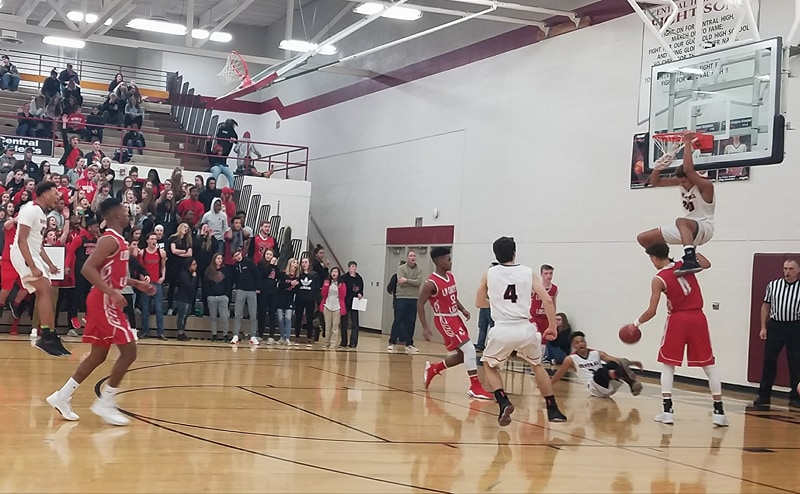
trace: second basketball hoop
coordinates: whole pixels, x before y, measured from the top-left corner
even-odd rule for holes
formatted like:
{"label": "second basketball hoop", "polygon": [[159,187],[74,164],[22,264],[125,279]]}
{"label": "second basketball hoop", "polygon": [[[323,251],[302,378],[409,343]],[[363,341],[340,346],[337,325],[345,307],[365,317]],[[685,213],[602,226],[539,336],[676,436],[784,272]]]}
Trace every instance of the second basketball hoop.
{"label": "second basketball hoop", "polygon": [[226,60],[225,66],[222,69],[217,75],[222,78],[228,84],[239,81],[238,88],[244,88],[252,85],[247,64],[243,57],[237,51],[231,51]]}

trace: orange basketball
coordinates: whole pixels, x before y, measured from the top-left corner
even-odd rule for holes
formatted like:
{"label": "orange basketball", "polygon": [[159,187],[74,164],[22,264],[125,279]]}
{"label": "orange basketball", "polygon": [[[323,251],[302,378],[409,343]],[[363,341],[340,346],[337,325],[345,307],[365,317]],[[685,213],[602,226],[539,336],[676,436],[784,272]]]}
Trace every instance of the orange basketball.
{"label": "orange basketball", "polygon": [[628,324],[619,329],[619,337],[621,341],[627,344],[633,344],[637,342],[641,339],[642,334],[639,328],[638,328],[632,324]]}

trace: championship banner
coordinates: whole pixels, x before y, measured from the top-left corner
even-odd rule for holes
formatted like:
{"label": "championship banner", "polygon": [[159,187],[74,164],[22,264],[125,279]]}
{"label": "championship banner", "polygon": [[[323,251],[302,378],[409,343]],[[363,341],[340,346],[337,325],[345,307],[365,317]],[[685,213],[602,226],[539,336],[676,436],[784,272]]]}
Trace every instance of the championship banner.
{"label": "championship banner", "polygon": [[[688,58],[702,53],[695,41],[699,33],[700,39],[700,47],[710,47],[722,45],[734,39],[738,41],[751,39],[755,26],[751,26],[742,7],[728,0],[683,0],[676,2],[679,8],[677,16],[664,35],[670,48],[674,51],[678,59]],[[640,82],[640,92],[638,112],[638,123],[642,124],[647,121],[650,115],[650,95],[652,66],[670,61],[668,55],[653,35],[643,25],[643,35]],[[671,7],[660,5],[646,10],[657,30],[671,13]],[[750,2],[755,18],[757,18],[761,0],[741,0]],[[702,24],[698,34],[696,24],[698,8],[702,8]]]}
{"label": "championship banner", "polygon": [[23,154],[28,147],[32,148],[34,156],[45,157],[54,157],[54,141],[50,139],[33,138],[10,135],[0,135],[0,141],[4,150],[12,146],[15,150],[15,154]]}

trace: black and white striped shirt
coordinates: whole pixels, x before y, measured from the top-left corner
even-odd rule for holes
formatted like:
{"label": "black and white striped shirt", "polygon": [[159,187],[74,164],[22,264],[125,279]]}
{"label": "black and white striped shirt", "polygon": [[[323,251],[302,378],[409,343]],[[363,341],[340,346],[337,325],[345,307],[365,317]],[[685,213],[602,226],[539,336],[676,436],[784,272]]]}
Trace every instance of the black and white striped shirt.
{"label": "black and white striped shirt", "polygon": [[796,322],[800,321],[800,280],[790,283],[786,282],[784,278],[780,278],[769,282],[766,288],[766,292],[764,302],[770,304],[770,310],[769,317],[775,321],[784,322]]}

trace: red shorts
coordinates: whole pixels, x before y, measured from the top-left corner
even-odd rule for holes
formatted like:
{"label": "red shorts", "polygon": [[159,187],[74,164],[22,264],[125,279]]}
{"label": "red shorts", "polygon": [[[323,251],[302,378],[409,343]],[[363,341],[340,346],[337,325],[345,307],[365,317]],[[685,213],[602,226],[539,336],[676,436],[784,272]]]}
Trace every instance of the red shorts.
{"label": "red shorts", "polygon": [[14,268],[9,256],[0,260],[0,289],[5,290],[11,290],[15,282],[19,279],[19,275]]}
{"label": "red shorts", "polygon": [[113,344],[122,345],[137,341],[133,330],[131,329],[123,308],[112,306],[107,296],[98,290],[92,289],[87,298],[86,324],[82,342],[104,347],[109,347]]}
{"label": "red shorts", "polygon": [[537,331],[542,335],[546,329],[547,330],[549,326],[548,320],[546,316],[537,316],[531,317],[530,322],[535,324]]}
{"label": "red shorts", "polygon": [[668,315],[657,360],[662,363],[677,366],[681,366],[683,362],[685,349],[687,365],[691,367],[703,367],[715,364],[715,359],[711,345],[707,320],[702,310],[693,310],[691,311],[678,311]]}
{"label": "red shorts", "polygon": [[434,316],[433,320],[435,326],[443,337],[444,343],[448,351],[453,351],[459,348],[465,343],[470,341],[469,334],[462,320],[459,316]]}

